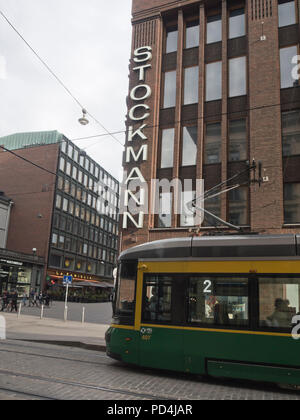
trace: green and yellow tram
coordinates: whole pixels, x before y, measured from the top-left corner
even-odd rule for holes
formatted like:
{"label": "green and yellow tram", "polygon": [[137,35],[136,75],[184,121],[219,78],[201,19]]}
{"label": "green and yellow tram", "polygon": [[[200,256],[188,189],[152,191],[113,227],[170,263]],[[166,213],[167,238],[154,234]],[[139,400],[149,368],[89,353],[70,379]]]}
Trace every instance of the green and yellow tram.
{"label": "green and yellow tram", "polygon": [[211,376],[249,379],[296,385],[300,385],[300,341],[297,332],[300,309],[300,235],[249,235],[245,236],[223,236],[170,239],[152,242],[128,249],[120,255],[112,324],[106,333],[107,355],[125,362],[147,367],[172,370]]}

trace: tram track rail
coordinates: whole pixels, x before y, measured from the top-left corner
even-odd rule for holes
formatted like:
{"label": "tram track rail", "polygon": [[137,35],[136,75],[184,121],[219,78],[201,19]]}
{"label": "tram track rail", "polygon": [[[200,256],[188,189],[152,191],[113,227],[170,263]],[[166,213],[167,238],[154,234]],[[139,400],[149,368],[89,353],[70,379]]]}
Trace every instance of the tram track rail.
{"label": "tram track rail", "polygon": [[[13,371],[8,370],[0,369],[0,375],[10,376],[20,378],[32,380],[36,381],[40,381],[53,384],[57,384],[66,386],[92,390],[96,391],[109,393],[123,395],[133,397],[137,397],[140,399],[146,399],[151,400],[155,399],[164,401],[165,400],[169,400],[169,397],[164,397],[153,394],[148,393],[131,391],[120,388],[109,387],[105,386],[72,381],[64,379],[58,378],[53,378]],[[6,391],[16,393],[43,398],[50,399],[44,396],[28,393],[27,395],[26,391],[21,391],[7,388]],[[49,398],[55,400],[56,398]],[[1,388],[4,390],[6,388]]]}

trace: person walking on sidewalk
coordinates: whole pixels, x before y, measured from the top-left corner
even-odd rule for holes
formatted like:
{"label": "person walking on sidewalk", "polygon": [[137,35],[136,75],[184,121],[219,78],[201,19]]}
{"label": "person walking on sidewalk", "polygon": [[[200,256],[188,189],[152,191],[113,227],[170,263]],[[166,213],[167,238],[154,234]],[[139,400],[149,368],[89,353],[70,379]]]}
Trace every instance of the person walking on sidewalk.
{"label": "person walking on sidewalk", "polygon": [[16,313],[18,310],[17,306],[18,298],[18,294],[16,290],[12,293],[11,298],[11,311],[12,313],[15,309]]}
{"label": "person walking on sidewalk", "polygon": [[1,311],[5,311],[4,310],[8,304],[8,295],[7,291],[5,291],[3,292],[2,301],[2,306]]}
{"label": "person walking on sidewalk", "polygon": [[26,292],[24,292],[22,298],[22,305],[25,306],[26,306],[27,296]]}

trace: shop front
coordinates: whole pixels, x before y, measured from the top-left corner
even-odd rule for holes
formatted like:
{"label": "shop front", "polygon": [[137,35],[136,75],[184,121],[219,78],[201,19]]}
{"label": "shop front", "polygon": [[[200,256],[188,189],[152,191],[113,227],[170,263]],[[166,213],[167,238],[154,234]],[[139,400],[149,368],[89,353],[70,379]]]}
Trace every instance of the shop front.
{"label": "shop front", "polygon": [[0,249],[0,296],[5,291],[11,292],[15,290],[17,291],[19,296],[24,294],[29,295],[30,290],[34,288],[35,292],[40,290],[42,276],[43,274],[43,266],[42,259],[38,257],[18,253],[2,249]]}

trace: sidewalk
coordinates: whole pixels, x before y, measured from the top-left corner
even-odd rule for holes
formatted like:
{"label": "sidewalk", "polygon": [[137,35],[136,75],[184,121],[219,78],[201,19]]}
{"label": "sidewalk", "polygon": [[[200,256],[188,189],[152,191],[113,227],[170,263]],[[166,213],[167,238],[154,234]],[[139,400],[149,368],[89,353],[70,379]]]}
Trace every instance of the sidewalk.
{"label": "sidewalk", "polygon": [[1,312],[0,316],[4,316],[6,323],[6,338],[16,340],[24,340],[50,343],[64,345],[76,346],[99,351],[106,351],[105,340],[105,333],[109,325],[90,323],[85,323],[70,321],[65,321],[56,319],[46,318],[41,319],[36,316],[22,315],[18,318],[16,313],[6,313]]}

